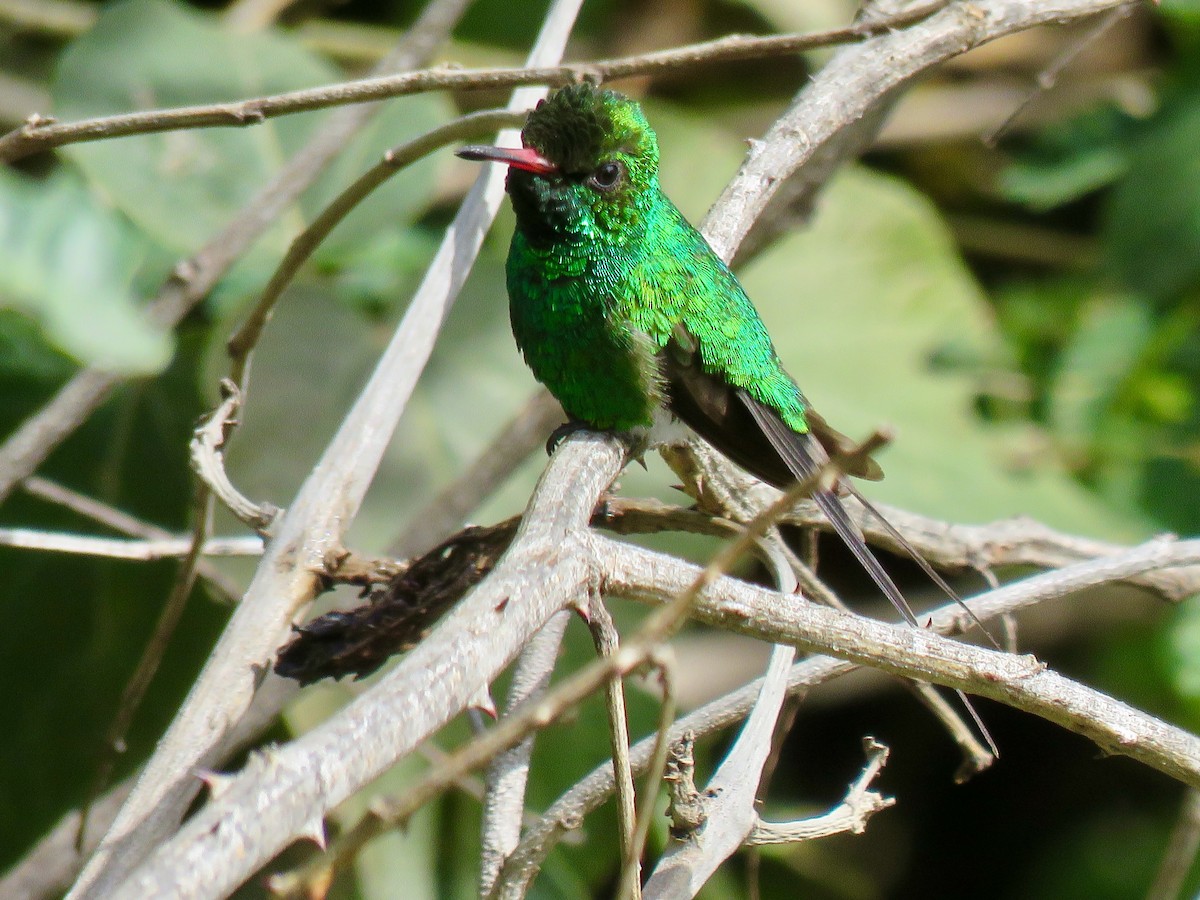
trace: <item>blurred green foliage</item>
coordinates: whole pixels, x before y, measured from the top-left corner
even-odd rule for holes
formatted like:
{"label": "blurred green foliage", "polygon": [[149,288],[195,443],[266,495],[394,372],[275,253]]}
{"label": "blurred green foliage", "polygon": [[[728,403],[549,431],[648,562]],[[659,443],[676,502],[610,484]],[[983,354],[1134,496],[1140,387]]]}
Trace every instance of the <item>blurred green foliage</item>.
{"label": "blurred green foliage", "polygon": [[[1153,101],[1131,105],[1117,89],[1017,128],[988,151],[973,132],[883,146],[829,184],[811,221],[770,243],[742,272],[792,373],[830,420],[853,435],[887,422],[899,432],[875,497],[958,522],[1025,514],[1080,534],[1132,542],[1159,530],[1200,533],[1200,4],[1166,0],[1100,42],[1111,61],[1062,78],[1087,87],[1129,78]],[[8,434],[84,363],[130,374],[128,383],[48,460],[41,473],[170,530],[188,525],[187,437],[228,367],[223,344],[298,229],[387,148],[492,97],[425,95],[391,101],[173,335],[153,329],[138,314],[175,265],[215,236],[332,113],[305,113],[246,129],[196,130],[77,145],[0,173],[0,424]],[[895,691],[877,700],[804,709],[769,797],[780,817],[836,799],[859,764],[857,740],[874,732],[896,749],[884,786],[902,800],[861,838],[771,852],[761,867],[763,897],[1129,897],[1145,891],[1170,825],[1178,793],[1157,775],[1094,760],[1089,745],[991,706],[984,709],[1006,757],[976,785],[948,788],[955,761],[942,734]],[[285,297],[260,346],[244,422],[229,452],[233,478],[248,495],[286,504],[324,447],[383,346],[470,174],[442,154],[398,175],[340,226]],[[0,715],[8,728],[0,759],[0,867],[15,859],[84,795],[117,701],[165,597],[174,568],[1,550]],[[234,35],[213,11],[166,0],[102,3],[95,26],[64,44],[7,26],[0,14],[0,70],[48,90],[59,118],[224,100],[318,84],[354,75],[283,28]],[[534,387],[508,335],[501,265],[512,218],[505,211],[449,322],[351,536],[355,546],[378,551],[485,446]],[[663,142],[663,186],[697,220],[741,162],[743,138],[760,133],[802,78],[802,64],[782,59],[623,86],[644,93]],[[1200,628],[1195,600],[1172,612],[1118,598],[1124,617],[1071,606],[1037,651],[1067,672],[1187,726],[1200,724]],[[666,46],[735,31],[830,27],[854,14],[851,1],[687,0],[664,4],[590,2],[578,31],[577,58]],[[336,897],[473,897],[478,804],[455,793],[376,844],[333,889]],[[227,614],[200,588],[133,730],[118,775],[134,771],[177,707]],[[607,755],[602,706],[597,700],[540,739],[529,803],[538,810]],[[545,3],[479,0],[441,58],[514,62],[533,37]],[[616,871],[611,808],[586,822],[587,843],[554,851],[532,895],[549,898],[606,896]],[[80,517],[18,493],[1,513],[4,526],[105,533]],[[349,3],[337,15],[383,29],[412,21],[417,2]],[[487,522],[521,508],[542,461],[534,458],[473,519]],[[352,689],[325,685],[306,692],[287,720],[298,731],[321,721]],[[942,80],[1003,87],[1028,64],[1018,52]],[[746,897],[744,859],[714,878],[702,897]],[[660,467],[624,477],[626,491],[672,497]],[[630,705],[635,734],[652,729],[657,705],[636,688]],[[377,787],[400,791],[422,767],[406,763]],[[570,630],[567,665],[591,655],[586,635]],[[1031,841],[1027,817],[1048,801],[1054,810]],[[352,824],[366,800],[340,810],[334,828]],[[470,738],[466,721],[444,734],[445,747]],[[965,219],[985,224],[966,240]],[[640,611],[616,610],[627,625]]]}

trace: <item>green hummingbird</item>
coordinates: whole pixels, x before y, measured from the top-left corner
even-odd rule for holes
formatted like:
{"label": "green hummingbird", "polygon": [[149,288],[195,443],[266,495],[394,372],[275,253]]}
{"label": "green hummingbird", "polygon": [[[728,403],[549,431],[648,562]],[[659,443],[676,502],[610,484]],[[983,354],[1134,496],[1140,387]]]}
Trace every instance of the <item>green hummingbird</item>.
{"label": "green hummingbird", "polygon": [[[852,443],[816,414],[782,364],[763,323],[739,281],[659,187],[659,143],[638,102],[586,82],[559,88],[530,112],[521,134],[523,147],[468,146],[457,151],[462,158],[508,164],[506,185],[517,219],[506,267],[512,331],[534,376],[550,390],[576,425],[602,430],[645,432],[651,444],[679,442],[683,423],[748,472],[779,488],[816,475],[832,453],[843,451]],[[866,544],[835,490],[821,489],[813,497],[835,530],[901,615],[913,626],[918,622],[900,590]],[[874,480],[883,477],[878,465],[868,459],[847,474]],[[918,561],[941,585],[946,585],[916,554]]]}

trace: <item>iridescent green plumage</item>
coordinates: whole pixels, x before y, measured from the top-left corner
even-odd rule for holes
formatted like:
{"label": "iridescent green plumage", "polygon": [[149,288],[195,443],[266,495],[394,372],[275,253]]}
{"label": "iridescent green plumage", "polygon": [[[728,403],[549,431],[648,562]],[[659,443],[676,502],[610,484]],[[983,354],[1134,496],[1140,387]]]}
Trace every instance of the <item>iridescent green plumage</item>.
{"label": "iridescent green plumage", "polygon": [[[561,89],[533,113],[522,134],[524,143],[558,165],[563,177],[553,180],[514,167],[507,184],[519,220],[508,260],[508,286],[514,334],[536,376],[546,384],[573,417],[601,428],[628,429],[652,424],[654,410],[665,403],[659,356],[682,328],[696,341],[704,371],[716,374],[772,408],[797,432],[808,430],[801,391],[783,369],[760,318],[736,278],[658,187],[658,142],[638,105],[615,93],[580,85]],[[587,181],[603,161],[621,166],[617,184],[603,191]]]}

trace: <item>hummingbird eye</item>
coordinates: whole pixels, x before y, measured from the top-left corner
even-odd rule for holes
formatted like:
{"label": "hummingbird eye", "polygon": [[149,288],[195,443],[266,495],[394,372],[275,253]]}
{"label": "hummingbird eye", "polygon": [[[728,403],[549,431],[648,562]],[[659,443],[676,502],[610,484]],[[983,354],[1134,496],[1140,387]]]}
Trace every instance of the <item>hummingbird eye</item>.
{"label": "hummingbird eye", "polygon": [[624,169],[621,163],[616,161],[610,161],[602,164],[592,173],[588,180],[591,185],[601,190],[609,190],[616,186],[621,179]]}

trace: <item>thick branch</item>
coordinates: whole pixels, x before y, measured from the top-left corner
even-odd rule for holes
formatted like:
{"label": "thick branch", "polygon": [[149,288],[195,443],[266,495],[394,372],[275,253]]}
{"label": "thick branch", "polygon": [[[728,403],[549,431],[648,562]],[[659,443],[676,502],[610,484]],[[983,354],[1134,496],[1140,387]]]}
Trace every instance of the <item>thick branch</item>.
{"label": "thick branch", "polygon": [[[719,592],[706,592],[696,601],[695,616],[707,623],[769,641],[792,643],[799,649],[826,654],[894,674],[932,682],[1002,702],[1044,718],[1091,739],[1106,753],[1127,755],[1190,786],[1200,788],[1200,737],[1165,723],[1100,692],[1054,673],[1033,657],[998,652],[955,642],[924,629],[898,627],[810,604],[772,602],[773,592],[725,579]],[[696,567],[673,558],[594,535],[596,556],[605,562],[605,584],[614,593],[644,601],[665,602],[690,582]],[[1200,540],[1174,543],[1159,541],[1134,550],[1118,563],[1110,558],[1073,566],[1027,582],[1049,581],[1030,588],[1026,582],[1009,585],[980,597],[971,608],[986,617],[990,606],[1004,602],[1004,593],[1025,590],[1039,597],[1070,584],[1089,586],[1109,580],[1112,565],[1159,567],[1200,562]]]}
{"label": "thick branch", "polygon": [[[322,725],[234,775],[227,789],[193,817],[111,896],[129,898],[199,896],[222,896],[300,835],[308,834],[326,812],[373,779],[464,708],[505,667],[552,614],[583,600],[594,576],[581,543],[596,498],[618,474],[624,462],[623,448],[610,439],[583,433],[565,440],[539,485],[513,546],[492,575],[449,613],[435,631],[371,689]],[[556,576],[547,582],[543,577],[552,566]]]}
{"label": "thick branch", "polygon": [[[103,896],[175,827],[195,789],[192,770],[212,764],[222,734],[239,720],[253,696],[259,671],[266,669],[276,648],[283,643],[294,613],[315,595],[326,555],[339,547],[342,532],[353,520],[443,321],[465,279],[502,196],[501,174],[485,170],[466,199],[371,379],[286,513],[276,523],[272,540],[245,595],[180,712],[154,754],[106,840],[82,876],[74,896]],[[559,58],[573,22],[576,8],[564,1],[555,7],[533,53],[533,62]],[[513,108],[525,108],[535,98],[519,91],[512,101]]]}

